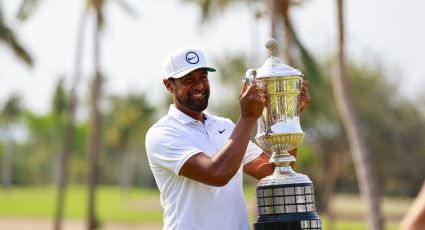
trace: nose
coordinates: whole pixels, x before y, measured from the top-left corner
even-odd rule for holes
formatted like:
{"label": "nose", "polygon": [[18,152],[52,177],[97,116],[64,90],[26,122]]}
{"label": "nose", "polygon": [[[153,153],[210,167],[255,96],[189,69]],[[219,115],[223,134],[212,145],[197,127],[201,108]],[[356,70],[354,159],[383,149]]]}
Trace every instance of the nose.
{"label": "nose", "polygon": [[200,79],[196,79],[193,83],[193,89],[200,90],[202,90],[206,87],[205,86],[202,80]]}

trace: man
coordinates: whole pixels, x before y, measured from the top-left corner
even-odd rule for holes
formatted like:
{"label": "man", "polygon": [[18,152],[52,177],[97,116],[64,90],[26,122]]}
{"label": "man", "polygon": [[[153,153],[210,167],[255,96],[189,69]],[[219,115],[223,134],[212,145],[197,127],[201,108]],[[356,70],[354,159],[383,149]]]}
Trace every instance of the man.
{"label": "man", "polygon": [[208,66],[204,55],[200,50],[189,48],[182,48],[171,53],[164,61],[164,65],[166,74],[163,80],[163,84],[172,95],[174,104],[170,106],[168,113],[149,129],[146,136],[146,147],[149,163],[160,191],[161,204],[164,209],[164,229],[190,230],[195,229],[208,230],[243,230],[250,229],[248,216],[243,195],[242,176],[244,172],[258,179],[265,177],[273,172],[274,166],[269,163],[269,155],[262,150],[249,140],[251,133],[263,111],[265,100],[255,85],[248,86],[244,83],[240,96],[240,117],[236,125],[228,119],[215,116],[205,111],[207,107],[210,90],[208,79],[208,73],[216,70]]}

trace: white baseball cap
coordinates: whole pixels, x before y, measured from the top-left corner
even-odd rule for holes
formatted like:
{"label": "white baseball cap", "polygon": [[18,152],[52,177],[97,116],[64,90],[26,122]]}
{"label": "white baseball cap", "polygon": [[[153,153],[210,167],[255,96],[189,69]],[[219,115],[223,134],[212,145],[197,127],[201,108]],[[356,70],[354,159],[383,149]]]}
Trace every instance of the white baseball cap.
{"label": "white baseball cap", "polygon": [[202,51],[192,48],[181,48],[174,51],[165,58],[163,62],[163,66],[165,71],[165,79],[172,77],[173,78],[180,78],[197,69],[204,68],[210,72],[214,72],[217,70],[207,65],[205,56]]}

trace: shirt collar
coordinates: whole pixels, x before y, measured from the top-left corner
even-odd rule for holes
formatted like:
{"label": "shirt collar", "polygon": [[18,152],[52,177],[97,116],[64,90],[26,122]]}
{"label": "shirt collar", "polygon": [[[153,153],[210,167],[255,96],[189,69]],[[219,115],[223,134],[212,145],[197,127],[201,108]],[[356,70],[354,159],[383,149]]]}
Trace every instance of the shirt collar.
{"label": "shirt collar", "polygon": [[[171,104],[169,109],[168,114],[169,115],[173,117],[180,122],[184,124],[187,124],[196,122],[197,120],[189,116],[182,112],[173,105],[175,104]],[[208,111],[204,111],[203,113],[205,118],[205,122],[204,120],[205,125],[209,125],[210,124],[214,121],[216,120]]]}

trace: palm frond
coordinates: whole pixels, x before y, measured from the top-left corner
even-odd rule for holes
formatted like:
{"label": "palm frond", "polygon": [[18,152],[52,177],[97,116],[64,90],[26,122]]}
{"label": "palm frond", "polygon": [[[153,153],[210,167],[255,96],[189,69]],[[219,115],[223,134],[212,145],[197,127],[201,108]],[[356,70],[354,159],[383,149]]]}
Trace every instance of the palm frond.
{"label": "palm frond", "polygon": [[199,8],[201,12],[201,23],[204,23],[210,19],[215,13],[220,12],[221,12],[231,4],[236,2],[238,1],[226,0],[183,0],[183,1],[191,3],[198,5]]}
{"label": "palm frond", "polygon": [[27,20],[33,13],[39,4],[40,0],[23,0],[20,6],[16,16],[19,20]]}
{"label": "palm frond", "polygon": [[134,9],[127,1],[123,0],[116,0],[112,1],[114,2],[127,14],[132,17],[136,17],[137,15],[137,13]]}
{"label": "palm frond", "polygon": [[0,16],[0,42],[2,42],[6,44],[15,54],[20,60],[24,61],[27,65],[32,66],[33,64],[33,60],[31,56],[28,52],[18,40],[18,39],[15,34],[10,28],[9,26],[5,24],[4,20]]}
{"label": "palm frond", "polygon": [[8,99],[5,104],[2,112],[5,119],[11,120],[17,117],[19,113],[20,113],[22,109],[21,102],[21,96],[16,94],[12,94]]}
{"label": "palm frond", "polygon": [[293,33],[293,36],[295,44],[300,54],[300,57],[302,62],[305,69],[304,70],[305,74],[308,76],[308,80],[313,84],[317,85],[320,84],[321,80],[320,72],[317,64],[313,57],[300,41],[295,33]]}

